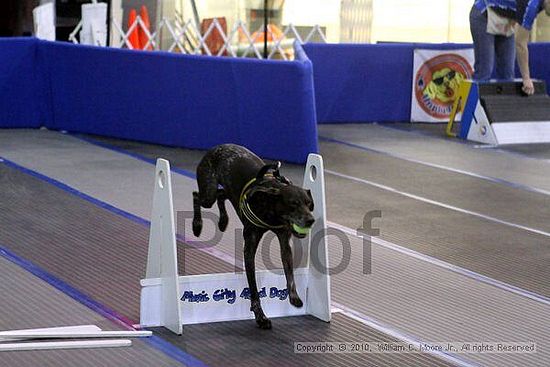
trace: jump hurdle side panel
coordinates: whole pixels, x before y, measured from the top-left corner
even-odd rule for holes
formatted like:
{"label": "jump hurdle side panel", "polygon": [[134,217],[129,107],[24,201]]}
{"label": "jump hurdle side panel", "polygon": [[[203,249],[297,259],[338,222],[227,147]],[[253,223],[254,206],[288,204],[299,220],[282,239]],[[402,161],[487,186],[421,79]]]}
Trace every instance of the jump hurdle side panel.
{"label": "jump hurdle side panel", "polygon": [[156,315],[160,321],[159,324],[178,334],[182,334],[181,314],[178,300],[180,292],[179,291],[175,224],[171,180],[170,163],[166,160],[158,158],[155,173],[155,181],[148,256],[146,275],[147,279],[155,278],[160,279],[159,291],[151,298],[142,299],[141,309],[155,310]]}
{"label": "jump hurdle side panel", "polygon": [[479,100],[476,100],[476,104],[473,115],[473,118],[470,124],[469,129],[467,135],[467,140],[493,145],[497,145],[498,143],[495,133],[492,128],[488,118]]}
{"label": "jump hurdle side panel", "polygon": [[327,241],[326,240],[326,212],[323,159],[320,155],[314,154],[310,154],[307,161],[303,184],[304,189],[311,190],[314,202],[314,209],[313,214],[316,220],[307,239],[309,243],[309,262],[308,267],[309,271],[308,290],[306,305],[306,312],[328,323],[331,319],[331,307],[330,278],[328,272],[329,267]]}

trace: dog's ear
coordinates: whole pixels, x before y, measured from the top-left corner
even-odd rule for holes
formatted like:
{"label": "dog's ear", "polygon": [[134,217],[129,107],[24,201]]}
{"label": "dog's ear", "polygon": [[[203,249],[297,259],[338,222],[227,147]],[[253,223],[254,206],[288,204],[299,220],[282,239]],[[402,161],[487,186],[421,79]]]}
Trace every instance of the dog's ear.
{"label": "dog's ear", "polygon": [[309,210],[312,211],[314,210],[314,203],[313,198],[311,192],[312,191],[308,189],[307,191],[306,189],[306,192],[311,201],[310,200]]}
{"label": "dog's ear", "polygon": [[292,185],[292,181],[286,177],[284,176],[279,176],[280,181],[285,184],[288,185]]}
{"label": "dog's ear", "polygon": [[263,180],[264,177],[268,172],[270,170],[274,171],[274,176],[278,176],[279,174],[279,169],[281,165],[281,161],[278,161],[273,163],[264,165],[260,170],[257,175],[256,179],[259,181]]}

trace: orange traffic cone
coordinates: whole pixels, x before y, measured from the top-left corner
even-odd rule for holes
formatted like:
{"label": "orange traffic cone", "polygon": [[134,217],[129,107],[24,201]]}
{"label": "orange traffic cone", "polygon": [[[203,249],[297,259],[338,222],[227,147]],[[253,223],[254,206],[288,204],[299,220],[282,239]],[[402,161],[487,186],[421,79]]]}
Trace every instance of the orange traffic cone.
{"label": "orange traffic cone", "polygon": [[[139,25],[137,25],[130,34],[128,38],[129,42],[131,45],[133,49],[140,49],[140,42],[138,34],[138,31]],[[128,29],[130,29],[137,19],[137,13],[135,9],[131,9],[128,19]]]}
{"label": "orange traffic cone", "polygon": [[[149,38],[143,28],[144,27],[139,27],[139,36],[140,48],[143,49],[151,50],[153,49],[151,45],[150,43],[146,48],[147,43],[149,42]],[[150,26],[150,22],[147,7],[143,4],[140,10],[140,16],[143,22],[144,26],[150,34],[151,31]]]}

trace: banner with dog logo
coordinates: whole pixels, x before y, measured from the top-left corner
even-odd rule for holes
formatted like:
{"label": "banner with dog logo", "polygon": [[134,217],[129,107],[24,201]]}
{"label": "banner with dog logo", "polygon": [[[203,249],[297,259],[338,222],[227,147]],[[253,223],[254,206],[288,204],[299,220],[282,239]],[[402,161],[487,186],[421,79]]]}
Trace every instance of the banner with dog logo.
{"label": "banner with dog logo", "polygon": [[458,95],[459,84],[464,80],[472,78],[473,72],[474,57],[473,48],[456,50],[437,50],[415,49],[414,54],[413,83],[412,87],[411,122],[448,122],[454,102]]}

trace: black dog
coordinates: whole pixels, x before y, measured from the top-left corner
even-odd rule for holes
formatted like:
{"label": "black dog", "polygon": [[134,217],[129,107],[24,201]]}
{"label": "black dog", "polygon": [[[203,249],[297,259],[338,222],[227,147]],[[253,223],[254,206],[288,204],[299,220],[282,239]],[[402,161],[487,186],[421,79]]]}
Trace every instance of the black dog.
{"label": "black dog", "polygon": [[280,162],[266,165],[264,161],[244,147],[232,144],[226,144],[215,147],[207,152],[197,167],[198,192],[193,192],[194,213],[193,224],[193,233],[198,237],[202,230],[201,207],[210,208],[217,201],[220,214],[218,226],[222,232],[227,228],[228,220],[225,204],[226,199],[230,199],[244,226],[244,257],[246,273],[250,289],[251,309],[260,328],[271,329],[271,322],[265,315],[261,307],[255,276],[255,256],[260,239],[269,230],[273,231],[279,240],[290,303],[296,307],[302,307],[303,303],[297,293],[293,273],[293,259],[289,241],[292,235],[303,239],[314,222],[312,197],[310,191],[293,185],[289,180],[279,174]]}

